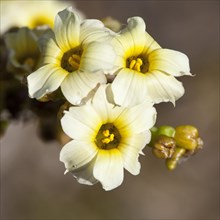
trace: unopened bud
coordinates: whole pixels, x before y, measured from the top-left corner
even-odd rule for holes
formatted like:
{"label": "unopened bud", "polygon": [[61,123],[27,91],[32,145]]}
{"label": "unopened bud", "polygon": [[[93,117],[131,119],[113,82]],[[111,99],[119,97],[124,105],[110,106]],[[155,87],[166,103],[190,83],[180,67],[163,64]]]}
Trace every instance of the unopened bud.
{"label": "unopened bud", "polygon": [[176,130],[174,138],[175,138],[177,146],[181,148],[183,148],[187,150],[193,151],[198,148],[201,148],[203,144],[203,142],[199,136],[197,128],[193,127],[195,126],[186,125],[182,125],[184,126],[180,126],[176,127]]}
{"label": "unopened bud", "polygon": [[102,21],[106,27],[114,31],[115,32],[119,32],[122,26],[122,24],[117,20],[111,17],[106,17],[102,19]]}
{"label": "unopened bud", "polygon": [[174,152],[175,146],[176,146],[174,138],[163,135],[159,135],[161,136],[158,136],[154,143],[153,148],[153,152],[155,156],[161,159],[171,158]]}
{"label": "unopened bud", "polygon": [[155,142],[159,136],[163,135],[164,136],[170,137],[174,137],[175,131],[175,129],[173,127],[169,126],[160,126],[159,128],[155,127],[153,127],[151,128],[151,132],[152,138],[151,136],[151,141],[148,145],[152,147],[153,147]]}
{"label": "unopened bud", "polygon": [[157,131],[157,135],[159,136],[160,135],[164,135],[170,137],[174,137],[175,133],[175,129],[173,127],[169,126],[160,126]]}

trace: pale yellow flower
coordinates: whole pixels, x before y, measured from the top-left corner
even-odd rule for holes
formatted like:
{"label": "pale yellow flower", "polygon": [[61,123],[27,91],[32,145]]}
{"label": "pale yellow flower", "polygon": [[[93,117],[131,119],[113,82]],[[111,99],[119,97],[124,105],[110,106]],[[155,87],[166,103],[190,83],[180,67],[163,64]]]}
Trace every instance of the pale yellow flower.
{"label": "pale yellow flower", "polygon": [[[0,1],[1,7],[0,6],[1,12],[1,18],[0,33],[3,33],[9,29],[16,26],[17,27],[21,27],[26,26],[30,28],[34,28],[41,25],[47,25],[53,28],[54,24],[54,18],[57,13],[64,8],[65,8],[70,4],[66,1],[61,1],[45,0],[47,1],[32,0],[26,1],[22,0],[14,1],[2,0]],[[78,13],[82,13],[78,11]]]}
{"label": "pale yellow flower", "polygon": [[142,18],[138,17],[133,17],[128,19],[128,26],[120,32],[113,40],[112,43],[117,54],[116,63],[117,68],[116,73],[117,75],[112,84],[112,90],[116,104],[126,106],[132,106],[142,102],[145,100],[150,100],[156,103],[171,101],[173,103],[184,94],[184,89],[182,85],[175,77],[186,75],[190,75],[189,62],[188,57],[184,54],[177,51],[166,49],[162,49],[159,45],[145,30],[146,26]]}
{"label": "pale yellow flower", "polygon": [[42,31],[35,30],[31,30],[25,27],[22,28],[20,28],[17,32],[7,33],[4,37],[4,38],[9,55],[8,58],[7,69],[12,72],[15,76],[19,78],[23,78],[25,74],[29,74],[37,68],[39,64],[40,58],[40,49],[39,51],[37,40],[38,42],[38,34]]}
{"label": "pale yellow flower", "polygon": [[105,71],[112,69],[115,56],[112,46],[108,42],[111,37],[112,33],[109,29],[105,28],[102,22],[98,20],[89,19],[82,21],[78,14],[73,11],[72,8],[68,8],[60,12],[59,12],[55,19],[54,33],[49,31],[41,41],[44,56],[43,63],[44,65],[36,71],[28,76],[28,85],[30,97],[39,99],[61,87],[63,94],[68,101],[74,105],[77,105],[81,103],[82,99],[86,97],[92,89],[96,87],[98,83],[106,83]]}
{"label": "pale yellow flower", "polygon": [[151,103],[145,102],[139,105],[129,108],[111,105],[107,100],[106,93],[109,89],[108,85],[101,85],[92,100],[84,105],[79,107],[71,107],[69,111],[65,111],[65,115],[61,120],[62,128],[67,135],[73,139],[63,147],[60,153],[60,160],[65,164],[66,172],[71,172],[77,179],[79,183],[92,185],[99,181],[105,190],[111,190],[119,186],[123,182],[124,174],[123,168],[124,168],[134,175],[139,174],[141,165],[138,160],[139,155],[151,138],[151,134],[149,130],[154,124],[156,119],[156,112]]}
{"label": "pale yellow flower", "polygon": [[107,27],[115,32],[119,32],[122,26],[122,24],[117,20],[109,16],[108,16],[104,18],[103,17],[102,21],[106,27]]}

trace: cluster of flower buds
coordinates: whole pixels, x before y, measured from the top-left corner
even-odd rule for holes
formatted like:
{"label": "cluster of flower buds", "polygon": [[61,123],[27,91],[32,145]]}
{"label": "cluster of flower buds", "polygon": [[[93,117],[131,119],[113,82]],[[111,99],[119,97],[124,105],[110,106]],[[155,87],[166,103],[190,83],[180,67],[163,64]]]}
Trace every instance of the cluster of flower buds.
{"label": "cluster of flower buds", "polygon": [[151,141],[149,145],[152,149],[153,154],[158,158],[166,160],[166,165],[169,170],[175,169],[178,163],[181,163],[185,159],[193,155],[202,148],[203,142],[196,127],[189,125],[182,125],[175,128],[168,126],[154,127],[151,129],[152,137]]}

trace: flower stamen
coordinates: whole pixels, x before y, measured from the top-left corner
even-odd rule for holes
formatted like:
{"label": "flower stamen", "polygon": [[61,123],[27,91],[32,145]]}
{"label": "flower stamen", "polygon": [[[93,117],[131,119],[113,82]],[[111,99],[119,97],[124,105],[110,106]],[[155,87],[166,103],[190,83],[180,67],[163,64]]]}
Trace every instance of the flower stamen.
{"label": "flower stamen", "polygon": [[82,52],[80,48],[77,47],[77,48],[72,49],[68,51],[65,53],[64,54],[61,61],[61,67],[69,72],[72,72],[78,70],[80,65],[81,56]]}
{"label": "flower stamen", "polygon": [[130,63],[129,68],[132,69],[133,69],[134,65],[135,67],[136,61],[137,60],[132,60]]}
{"label": "flower stamen", "polygon": [[76,54],[74,54],[68,58],[68,62],[74,69],[78,69],[79,68],[80,60],[80,56]]}
{"label": "flower stamen", "polygon": [[113,141],[114,140],[114,136],[113,132],[112,135],[108,129],[106,130],[105,131],[104,129],[103,134],[105,137],[106,138],[102,139],[102,143],[107,144]]}
{"label": "flower stamen", "polygon": [[137,71],[141,73],[146,73],[148,70],[148,65],[149,67],[148,63],[147,58],[144,57],[146,56],[142,56],[142,55],[137,57],[135,56],[129,57],[127,60],[126,67],[133,70]]}
{"label": "flower stamen", "polygon": [[118,130],[113,124],[110,123],[102,125],[97,135],[95,140],[96,144],[100,149],[104,149],[109,150],[107,149],[117,148],[120,142],[121,136]]}
{"label": "flower stamen", "polygon": [[143,63],[143,61],[139,58],[135,59],[137,60],[133,59],[132,60],[130,63],[129,68],[132,69],[136,70],[140,72],[141,71],[141,67]]}
{"label": "flower stamen", "polygon": [[103,135],[106,137],[108,137],[110,133],[108,129],[103,131]]}

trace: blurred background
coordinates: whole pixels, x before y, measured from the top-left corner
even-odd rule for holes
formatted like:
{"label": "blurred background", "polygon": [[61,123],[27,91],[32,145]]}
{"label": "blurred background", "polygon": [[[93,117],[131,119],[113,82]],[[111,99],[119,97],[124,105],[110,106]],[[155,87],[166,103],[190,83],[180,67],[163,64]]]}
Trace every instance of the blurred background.
{"label": "blurred background", "polygon": [[[37,121],[33,120],[26,123],[14,120],[10,124],[1,140],[1,219],[20,219],[24,220],[41,219],[171,219],[219,219],[219,8],[219,1],[165,1],[106,1],[90,1],[83,0],[74,2],[68,1],[66,5],[73,4],[84,13],[87,18],[95,18],[100,19],[110,16],[125,24],[128,18],[134,16],[142,16],[147,24],[147,30],[162,47],[177,50],[187,54],[190,60],[191,72],[196,76],[179,78],[183,83],[186,91],[184,96],[177,102],[175,108],[169,103],[157,104],[158,116],[157,125],[170,125],[175,126],[183,124],[191,124],[197,126],[204,141],[204,148],[199,153],[180,165],[172,172],[167,170],[163,161],[155,158],[149,149],[145,149],[146,156],[140,156],[141,166],[141,173],[137,176],[133,176],[126,172],[123,184],[113,191],[105,192],[99,184],[92,186],[81,185],[70,175],[64,175],[64,166],[59,160],[59,153],[61,146],[56,142],[44,142],[38,136]],[[38,1],[40,11],[41,7],[41,1]],[[1,10],[5,9],[1,5]]]}

